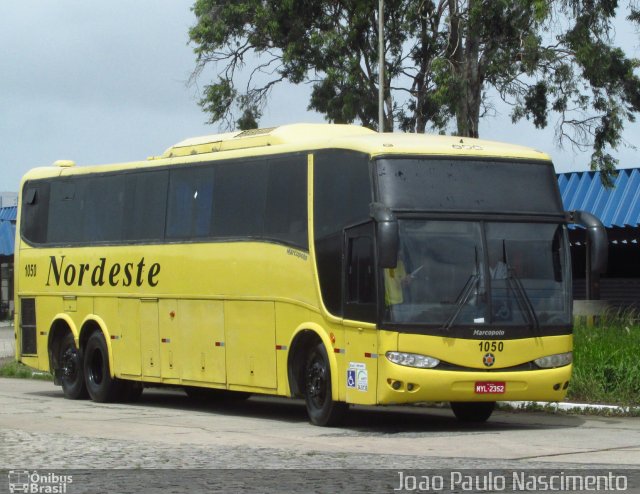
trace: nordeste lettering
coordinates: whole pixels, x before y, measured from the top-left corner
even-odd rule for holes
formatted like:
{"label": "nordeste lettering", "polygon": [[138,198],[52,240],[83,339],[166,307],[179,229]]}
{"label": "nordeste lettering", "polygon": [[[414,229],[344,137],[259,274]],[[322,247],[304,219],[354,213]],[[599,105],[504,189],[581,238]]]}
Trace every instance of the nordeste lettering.
{"label": "nordeste lettering", "polygon": [[144,256],[137,262],[111,263],[104,257],[99,258],[98,262],[93,264],[87,263],[71,263],[66,260],[66,256],[50,256],[50,263],[47,277],[46,286],[57,285],[76,286],[80,287],[89,285],[94,286],[142,286],[146,284],[152,287],[157,286],[159,282],[158,278],[161,268],[160,263],[153,263],[147,267]]}

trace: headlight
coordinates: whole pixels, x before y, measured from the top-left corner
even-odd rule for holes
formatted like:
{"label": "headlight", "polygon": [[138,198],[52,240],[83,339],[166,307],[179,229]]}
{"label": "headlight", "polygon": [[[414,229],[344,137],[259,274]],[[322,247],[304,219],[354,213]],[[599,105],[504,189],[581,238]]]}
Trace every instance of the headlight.
{"label": "headlight", "polygon": [[388,360],[396,364],[410,367],[423,368],[435,368],[440,362],[438,359],[424,355],[399,352],[392,352],[394,351],[385,353]]}
{"label": "headlight", "polygon": [[568,353],[557,354],[543,357],[533,360],[537,365],[542,368],[552,368],[564,366],[570,364],[572,361],[572,352],[566,352]]}

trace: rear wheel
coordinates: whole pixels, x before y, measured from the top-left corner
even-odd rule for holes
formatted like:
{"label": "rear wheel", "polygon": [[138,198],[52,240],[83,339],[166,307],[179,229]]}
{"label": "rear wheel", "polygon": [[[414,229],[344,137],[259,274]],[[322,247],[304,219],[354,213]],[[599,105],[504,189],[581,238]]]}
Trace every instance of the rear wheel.
{"label": "rear wheel", "polygon": [[67,332],[60,343],[58,358],[60,377],[62,387],[65,397],[72,399],[83,399],[88,397],[88,394],[84,378],[82,354],[75,345],[75,341],[72,332]]}
{"label": "rear wheel", "polygon": [[479,423],[487,421],[493,412],[495,407],[495,402],[451,402],[450,405],[453,412],[457,419],[464,422],[475,422]]}
{"label": "rear wheel", "polygon": [[332,388],[330,367],[326,350],[323,344],[319,342],[311,351],[307,359],[305,369],[305,399],[307,411],[311,422],[315,425],[324,426],[331,426],[336,425],[343,419],[348,406],[346,403],[338,402],[334,401],[332,395]]}
{"label": "rear wheel", "polygon": [[90,335],[84,350],[84,370],[86,386],[91,399],[97,402],[112,402],[117,400],[121,397],[122,383],[114,378],[111,377],[110,373],[108,349],[102,332],[98,331]]}

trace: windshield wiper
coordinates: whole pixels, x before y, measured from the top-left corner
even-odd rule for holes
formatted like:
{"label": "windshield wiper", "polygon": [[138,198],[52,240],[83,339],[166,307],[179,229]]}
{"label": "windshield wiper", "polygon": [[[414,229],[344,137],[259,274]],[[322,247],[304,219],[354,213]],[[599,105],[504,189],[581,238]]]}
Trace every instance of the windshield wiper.
{"label": "windshield wiper", "polygon": [[526,314],[534,329],[539,329],[539,322],[534,308],[521,281],[516,274],[514,269],[508,266],[508,273],[507,280],[516,295],[519,307],[524,314]]}
{"label": "windshield wiper", "polygon": [[444,329],[448,331],[451,327],[461,312],[474,288],[477,289],[480,278],[479,271],[480,273],[479,266],[478,251],[477,246],[474,246],[475,258],[475,272],[470,276],[456,299],[456,310],[444,325]]}
{"label": "windshield wiper", "polygon": [[460,293],[456,300],[456,310],[448,320],[444,326],[444,330],[449,330],[461,312],[474,288],[476,288],[479,280],[480,279],[479,275],[476,273],[470,276]]}
{"label": "windshield wiper", "polygon": [[508,257],[505,240],[502,240],[503,248],[503,261],[507,268],[507,277],[506,279],[508,284],[516,295],[516,299],[521,310],[527,317],[527,318],[534,329],[539,329],[539,322],[535,310],[527,293],[521,281],[508,261]]}

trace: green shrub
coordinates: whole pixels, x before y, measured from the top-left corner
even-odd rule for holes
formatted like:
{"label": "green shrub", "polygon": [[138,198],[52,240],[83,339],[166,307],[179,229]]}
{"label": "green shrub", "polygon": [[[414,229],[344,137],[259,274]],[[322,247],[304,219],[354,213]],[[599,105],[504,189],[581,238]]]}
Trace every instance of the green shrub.
{"label": "green shrub", "polygon": [[593,326],[579,324],[574,329],[574,370],[568,397],[571,401],[614,404],[625,406],[638,406],[640,402],[640,328],[638,311],[626,311],[609,313],[604,316]]}

